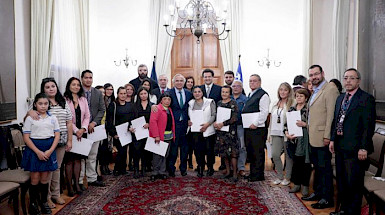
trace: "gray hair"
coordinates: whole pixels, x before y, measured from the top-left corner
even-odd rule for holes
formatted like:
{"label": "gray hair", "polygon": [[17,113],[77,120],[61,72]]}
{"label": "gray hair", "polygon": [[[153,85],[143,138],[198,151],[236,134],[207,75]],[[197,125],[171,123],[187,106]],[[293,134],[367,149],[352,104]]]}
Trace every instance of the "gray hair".
{"label": "gray hair", "polygon": [[250,77],[254,76],[254,77],[258,78],[259,81],[261,81],[261,77],[257,74],[254,74],[250,75]]}
{"label": "gray hair", "polygon": [[232,86],[236,83],[239,83],[242,87],[243,89],[243,82],[239,80],[234,80],[231,86]]}
{"label": "gray hair", "polygon": [[175,78],[178,77],[182,77],[184,84],[186,81],[186,80],[184,76],[178,73],[179,74],[177,74],[172,78],[172,82],[174,85],[175,81]]}
{"label": "gray hair", "polygon": [[158,80],[159,79],[162,77],[166,78],[168,81],[168,78],[166,74],[161,74],[158,76]]}
{"label": "gray hair", "polygon": [[359,71],[357,69],[353,68],[351,68],[347,69],[344,73],[344,74],[348,71],[354,71],[357,75],[358,79],[361,79],[361,75]]}

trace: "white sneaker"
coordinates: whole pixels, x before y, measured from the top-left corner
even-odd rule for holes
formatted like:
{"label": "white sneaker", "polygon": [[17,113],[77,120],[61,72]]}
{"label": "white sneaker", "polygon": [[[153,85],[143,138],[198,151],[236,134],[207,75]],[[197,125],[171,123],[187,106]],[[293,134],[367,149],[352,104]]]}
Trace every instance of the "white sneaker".
{"label": "white sneaker", "polygon": [[281,185],[286,186],[288,186],[290,183],[290,181],[286,179],[284,179],[281,183]]}
{"label": "white sneaker", "polygon": [[274,181],[273,182],[274,185],[278,185],[281,184],[282,180],[278,179],[277,179]]}

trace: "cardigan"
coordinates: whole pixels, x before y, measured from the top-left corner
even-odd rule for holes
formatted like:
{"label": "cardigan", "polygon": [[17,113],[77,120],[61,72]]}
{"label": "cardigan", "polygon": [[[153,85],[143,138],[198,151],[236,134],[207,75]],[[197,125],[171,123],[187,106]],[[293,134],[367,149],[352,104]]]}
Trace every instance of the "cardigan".
{"label": "cardigan", "polygon": [[[157,107],[158,111],[154,113],[154,112],[151,113],[150,120],[149,135],[154,138],[159,137],[163,142],[164,138],[164,133],[166,128],[167,122],[167,112],[162,105],[163,104],[158,104]],[[175,142],[175,123],[173,114],[171,109],[169,106],[168,110],[170,111],[172,118],[172,126],[173,138]]]}
{"label": "cardigan", "polygon": [[86,98],[82,96],[78,100],[81,111],[81,128],[77,128],[76,125],[76,117],[74,105],[72,101],[67,98],[66,97],[66,101],[71,111],[72,115],[73,132],[76,133],[79,129],[84,128],[87,133],[88,129],[88,126],[90,122],[90,113],[88,103]]}

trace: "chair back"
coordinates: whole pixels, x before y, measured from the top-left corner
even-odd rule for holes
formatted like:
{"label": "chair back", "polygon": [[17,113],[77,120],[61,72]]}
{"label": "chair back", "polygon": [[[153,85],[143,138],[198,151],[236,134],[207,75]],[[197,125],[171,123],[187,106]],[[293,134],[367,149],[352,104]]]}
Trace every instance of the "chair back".
{"label": "chair back", "polygon": [[377,130],[373,136],[373,142],[374,150],[368,157],[371,167],[370,166],[369,171],[373,173],[377,177],[381,176],[383,168],[384,163],[385,145],[385,132],[383,135],[380,129],[377,129]]}

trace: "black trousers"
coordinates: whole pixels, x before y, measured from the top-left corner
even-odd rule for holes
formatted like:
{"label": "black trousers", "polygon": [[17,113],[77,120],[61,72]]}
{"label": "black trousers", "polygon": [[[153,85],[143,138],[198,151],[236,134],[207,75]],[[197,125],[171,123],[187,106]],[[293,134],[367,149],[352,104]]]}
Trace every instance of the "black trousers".
{"label": "black trousers", "polygon": [[139,164],[141,160],[142,171],[145,167],[145,152],[144,148],[146,143],[147,138],[131,143],[133,146],[134,151],[133,156],[134,169],[139,170]]}
{"label": "black trousers", "polygon": [[118,139],[114,139],[114,144],[116,147],[118,151],[114,168],[114,172],[115,171],[123,172],[126,171],[127,165],[127,151],[128,145],[122,146],[119,140]]}
{"label": "black trousers", "polygon": [[247,156],[250,163],[250,178],[253,179],[264,179],[265,156],[265,143],[266,139],[265,138],[267,130],[266,128],[262,128],[252,129],[245,128],[244,131],[244,135],[246,148],[247,152]]}
{"label": "black trousers", "polygon": [[104,139],[99,147],[98,152],[98,156],[99,164],[102,165],[109,165],[110,162],[112,158],[112,153],[108,148],[108,140],[106,139]]}
{"label": "black trousers", "polygon": [[313,163],[315,171],[314,179],[314,183],[313,187],[316,194],[322,198],[328,201],[333,201],[334,190],[333,185],[333,178],[331,162],[332,155],[331,154],[328,146],[320,147],[311,147],[311,162]]}
{"label": "black trousers", "polygon": [[347,214],[361,214],[361,206],[363,194],[364,186],[364,179],[366,167],[368,167],[368,161],[361,161],[358,159],[358,155],[354,157],[348,157],[343,154],[336,151],[336,173],[337,179],[338,197],[341,203],[341,209]]}
{"label": "black trousers", "polygon": [[310,186],[309,185],[312,169],[311,164],[309,163],[305,163],[305,156],[295,156],[294,154],[292,172],[291,181],[296,185]]}
{"label": "black trousers", "polygon": [[168,171],[171,172],[175,172],[176,168],[175,166],[178,155],[178,148],[180,148],[180,164],[179,168],[181,172],[186,172],[187,170],[187,159],[189,147],[186,138],[186,133],[187,129],[183,122],[176,122],[175,125],[176,128],[175,141],[170,144],[169,155],[167,159],[167,163]]}
{"label": "black trousers", "polygon": [[214,146],[215,144],[215,135],[212,135],[208,137],[204,137],[202,133],[194,132],[193,134],[192,132],[193,145],[195,153],[197,164],[203,168],[205,168],[205,164],[207,164],[207,168],[212,170],[215,162]]}
{"label": "black trousers", "polygon": [[188,164],[191,165],[192,165],[192,156],[195,148],[194,147],[193,136],[192,132],[190,132],[186,135],[186,139],[187,141],[189,146],[188,157]]}

